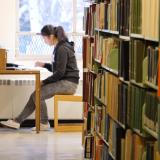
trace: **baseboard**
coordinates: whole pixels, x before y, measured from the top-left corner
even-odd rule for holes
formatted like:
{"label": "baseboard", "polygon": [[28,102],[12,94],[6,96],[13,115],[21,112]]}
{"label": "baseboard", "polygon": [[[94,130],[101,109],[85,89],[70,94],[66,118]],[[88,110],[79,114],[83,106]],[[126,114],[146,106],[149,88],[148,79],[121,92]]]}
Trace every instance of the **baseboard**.
{"label": "baseboard", "polygon": [[[28,119],[24,121],[21,125],[21,127],[34,127],[35,125],[35,120],[31,119]],[[68,120],[70,119],[66,120],[59,120],[59,123],[83,123],[83,120],[76,119]],[[54,120],[49,120],[51,127],[54,127]],[[3,121],[4,120],[4,121],[8,119],[1,119],[0,120],[1,121]]]}

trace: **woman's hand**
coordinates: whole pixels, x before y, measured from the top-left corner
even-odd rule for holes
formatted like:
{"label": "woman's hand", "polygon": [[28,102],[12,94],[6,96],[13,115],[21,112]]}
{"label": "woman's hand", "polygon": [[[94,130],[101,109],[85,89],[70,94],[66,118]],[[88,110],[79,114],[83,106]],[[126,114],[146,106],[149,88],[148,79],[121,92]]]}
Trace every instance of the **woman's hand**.
{"label": "woman's hand", "polygon": [[36,62],[35,63],[35,67],[44,67],[45,63],[43,62],[38,61]]}

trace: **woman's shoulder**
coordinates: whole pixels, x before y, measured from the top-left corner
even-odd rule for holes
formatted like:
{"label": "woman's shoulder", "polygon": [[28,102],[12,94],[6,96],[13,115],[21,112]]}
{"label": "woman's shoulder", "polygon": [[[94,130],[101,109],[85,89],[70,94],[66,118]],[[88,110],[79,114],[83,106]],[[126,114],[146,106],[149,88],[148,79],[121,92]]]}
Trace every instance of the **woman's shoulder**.
{"label": "woman's shoulder", "polygon": [[67,42],[63,42],[59,43],[58,50],[62,50],[69,51],[67,50],[74,52],[74,49],[73,42],[71,42],[65,41]]}

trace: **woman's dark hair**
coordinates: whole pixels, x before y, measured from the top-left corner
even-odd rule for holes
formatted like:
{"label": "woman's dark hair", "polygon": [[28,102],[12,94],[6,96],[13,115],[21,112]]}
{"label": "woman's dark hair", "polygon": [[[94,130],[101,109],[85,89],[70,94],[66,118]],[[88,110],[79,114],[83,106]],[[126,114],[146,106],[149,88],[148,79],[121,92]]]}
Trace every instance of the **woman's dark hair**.
{"label": "woman's dark hair", "polygon": [[59,42],[62,41],[68,41],[68,39],[62,26],[59,26],[55,27],[52,25],[45,25],[41,30],[41,35],[44,36],[48,36],[53,35],[57,38]]}

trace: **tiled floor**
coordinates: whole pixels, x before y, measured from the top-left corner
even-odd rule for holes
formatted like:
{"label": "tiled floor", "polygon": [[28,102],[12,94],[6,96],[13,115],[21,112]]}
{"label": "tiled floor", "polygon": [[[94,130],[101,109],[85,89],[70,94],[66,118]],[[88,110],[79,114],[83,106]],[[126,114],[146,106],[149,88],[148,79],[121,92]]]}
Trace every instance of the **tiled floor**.
{"label": "tiled floor", "polygon": [[83,151],[81,143],[81,133],[65,133],[59,132],[61,133],[54,132],[53,128],[52,130],[48,132],[40,132],[40,134],[36,134],[36,132],[32,131],[29,129],[11,130],[11,129],[0,128],[0,160],[83,160]]}

